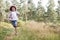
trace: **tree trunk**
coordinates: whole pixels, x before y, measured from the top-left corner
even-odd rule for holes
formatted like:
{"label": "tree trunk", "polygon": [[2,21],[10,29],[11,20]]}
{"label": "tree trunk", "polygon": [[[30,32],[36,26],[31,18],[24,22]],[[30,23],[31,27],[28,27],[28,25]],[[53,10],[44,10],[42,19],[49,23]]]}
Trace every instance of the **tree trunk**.
{"label": "tree trunk", "polygon": [[27,14],[25,14],[25,21],[27,21]]}

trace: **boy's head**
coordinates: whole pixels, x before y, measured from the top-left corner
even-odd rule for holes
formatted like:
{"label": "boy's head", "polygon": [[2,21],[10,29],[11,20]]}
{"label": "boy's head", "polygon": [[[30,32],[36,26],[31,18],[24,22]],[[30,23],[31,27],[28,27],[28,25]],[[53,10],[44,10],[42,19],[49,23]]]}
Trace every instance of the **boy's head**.
{"label": "boy's head", "polygon": [[10,9],[10,11],[16,11],[16,7],[15,6],[11,6]]}

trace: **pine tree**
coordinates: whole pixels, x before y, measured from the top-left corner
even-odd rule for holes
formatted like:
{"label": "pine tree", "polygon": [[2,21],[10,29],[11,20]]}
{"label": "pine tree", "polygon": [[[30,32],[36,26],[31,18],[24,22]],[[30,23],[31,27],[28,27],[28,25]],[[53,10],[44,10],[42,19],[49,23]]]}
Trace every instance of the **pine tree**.
{"label": "pine tree", "polygon": [[57,20],[60,21],[60,1],[58,1],[59,6],[58,6],[57,10],[58,16]]}
{"label": "pine tree", "polygon": [[34,11],[35,13],[36,9],[35,5],[32,0],[28,0],[28,9],[29,13],[28,11],[29,15],[29,19],[33,19],[33,18],[35,14]]}
{"label": "pine tree", "polygon": [[49,0],[49,3],[47,4],[49,4],[47,8],[48,8],[47,13],[47,20],[53,22],[54,20],[55,22],[57,18],[57,14],[55,10],[54,11],[55,3],[54,5],[54,0]]}
{"label": "pine tree", "polygon": [[28,7],[26,3],[24,1],[23,5],[22,9],[23,7],[23,13],[25,20],[26,22],[28,18],[27,15],[28,11]]}
{"label": "pine tree", "polygon": [[7,0],[6,0],[4,4],[5,4],[5,12],[9,12],[10,4]]}
{"label": "pine tree", "polygon": [[42,7],[42,3],[41,0],[39,0],[38,3],[37,12],[37,16],[39,21],[43,21],[44,20],[44,16],[45,10],[43,6]]}

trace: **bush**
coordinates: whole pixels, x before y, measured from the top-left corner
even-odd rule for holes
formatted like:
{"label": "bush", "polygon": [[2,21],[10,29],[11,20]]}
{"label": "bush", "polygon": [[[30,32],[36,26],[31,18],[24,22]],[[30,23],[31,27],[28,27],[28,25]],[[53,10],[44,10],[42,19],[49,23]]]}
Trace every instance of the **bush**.
{"label": "bush", "polygon": [[12,29],[8,29],[3,27],[4,26],[0,26],[0,40],[4,40],[6,36],[10,34],[12,31]]}
{"label": "bush", "polygon": [[18,27],[21,27],[25,25],[25,22],[21,20],[18,20],[18,25],[17,23]]}
{"label": "bush", "polygon": [[13,26],[9,23],[4,22],[0,22],[0,26],[7,28],[12,28]]}

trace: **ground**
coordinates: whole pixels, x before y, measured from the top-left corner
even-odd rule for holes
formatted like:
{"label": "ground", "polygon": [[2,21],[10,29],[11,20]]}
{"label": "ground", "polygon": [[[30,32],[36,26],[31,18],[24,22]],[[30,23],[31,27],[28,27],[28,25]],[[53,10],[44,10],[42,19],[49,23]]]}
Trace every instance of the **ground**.
{"label": "ground", "polygon": [[[58,25],[59,24],[50,23],[38,22],[32,21],[30,21],[26,23],[25,22],[24,26],[18,27],[17,31],[18,31],[17,35],[15,35],[15,32],[13,26],[12,28],[8,28],[12,31],[11,32],[9,31],[7,31],[8,35],[5,35],[4,40],[60,40],[60,24]],[[52,24],[53,24],[53,25],[52,26]],[[12,29],[13,30],[11,30],[11,29]],[[9,32],[11,33],[8,33]]]}

